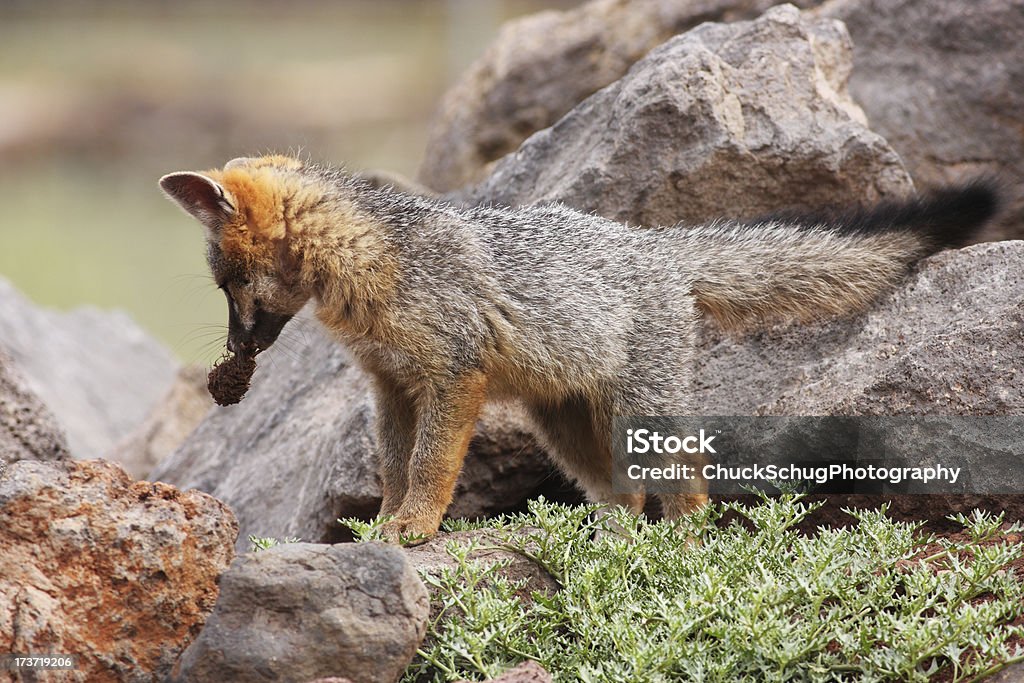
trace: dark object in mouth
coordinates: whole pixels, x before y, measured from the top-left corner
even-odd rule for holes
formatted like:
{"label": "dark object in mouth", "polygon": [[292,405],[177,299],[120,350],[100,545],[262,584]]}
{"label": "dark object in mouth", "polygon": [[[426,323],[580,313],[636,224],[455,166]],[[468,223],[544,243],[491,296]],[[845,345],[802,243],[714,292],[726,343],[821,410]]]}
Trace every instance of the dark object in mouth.
{"label": "dark object in mouth", "polygon": [[208,375],[208,389],[213,399],[218,405],[225,406],[239,403],[249,388],[251,379],[256,367],[255,358],[251,356],[233,355],[224,357],[215,364]]}

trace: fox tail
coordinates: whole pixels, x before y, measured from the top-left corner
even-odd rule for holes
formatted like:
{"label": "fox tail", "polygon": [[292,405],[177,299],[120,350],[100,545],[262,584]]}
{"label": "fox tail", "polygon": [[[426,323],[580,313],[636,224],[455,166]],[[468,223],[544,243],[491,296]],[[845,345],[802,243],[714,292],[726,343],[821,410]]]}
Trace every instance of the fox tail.
{"label": "fox tail", "polygon": [[692,289],[699,308],[726,328],[744,328],[760,322],[791,319],[806,320],[852,313],[863,309],[898,282],[914,262],[939,250],[965,245],[998,210],[998,194],[990,182],[978,181],[964,186],[944,189],[923,197],[882,203],[873,207],[837,212],[805,213],[781,213],[745,223],[721,222],[682,231],[681,255],[698,262]]}

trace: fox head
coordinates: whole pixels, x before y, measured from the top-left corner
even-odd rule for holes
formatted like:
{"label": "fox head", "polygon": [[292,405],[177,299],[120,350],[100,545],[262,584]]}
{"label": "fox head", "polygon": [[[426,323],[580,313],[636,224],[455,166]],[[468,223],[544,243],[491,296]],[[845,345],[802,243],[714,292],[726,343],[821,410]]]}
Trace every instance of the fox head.
{"label": "fox head", "polygon": [[301,184],[301,162],[286,157],[272,156],[253,159],[243,158],[232,160],[221,169],[203,172],[176,172],[164,176],[158,181],[166,195],[204,226],[207,244],[207,258],[213,278],[227,298],[229,327],[227,346],[233,353],[252,356],[274,344],[285,324],[302,308],[311,295],[302,285],[298,252],[292,243],[286,205]]}

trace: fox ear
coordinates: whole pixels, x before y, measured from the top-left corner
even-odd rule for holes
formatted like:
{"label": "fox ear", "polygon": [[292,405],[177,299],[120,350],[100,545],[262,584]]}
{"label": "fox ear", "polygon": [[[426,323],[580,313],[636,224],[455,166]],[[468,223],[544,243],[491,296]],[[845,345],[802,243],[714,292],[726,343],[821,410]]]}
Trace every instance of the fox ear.
{"label": "fox ear", "polygon": [[250,157],[238,157],[232,159],[225,164],[223,168],[227,170],[237,167],[248,165],[254,160]]}
{"label": "fox ear", "polygon": [[235,213],[236,208],[229,193],[217,182],[202,174],[191,172],[178,172],[165,175],[159,181],[160,186],[167,196],[206,227],[212,230],[218,229],[224,221]]}

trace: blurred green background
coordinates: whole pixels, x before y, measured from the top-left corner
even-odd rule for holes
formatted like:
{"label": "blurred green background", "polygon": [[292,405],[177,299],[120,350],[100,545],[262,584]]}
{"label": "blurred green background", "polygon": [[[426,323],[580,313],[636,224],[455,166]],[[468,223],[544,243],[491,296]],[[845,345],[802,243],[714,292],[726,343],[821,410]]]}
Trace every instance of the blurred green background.
{"label": "blurred green background", "polygon": [[316,159],[355,168],[383,168],[413,176],[420,162],[430,118],[445,88],[485,49],[505,19],[546,8],[565,8],[574,2],[533,0],[363,0],[336,2],[4,2],[0,0],[0,273],[38,304],[64,309],[85,304],[124,309],[186,362],[207,362],[220,354],[225,316],[223,299],[207,279],[200,228],[163,198],[155,183],[160,175],[173,170],[212,168],[235,156],[271,151],[301,150]]}

